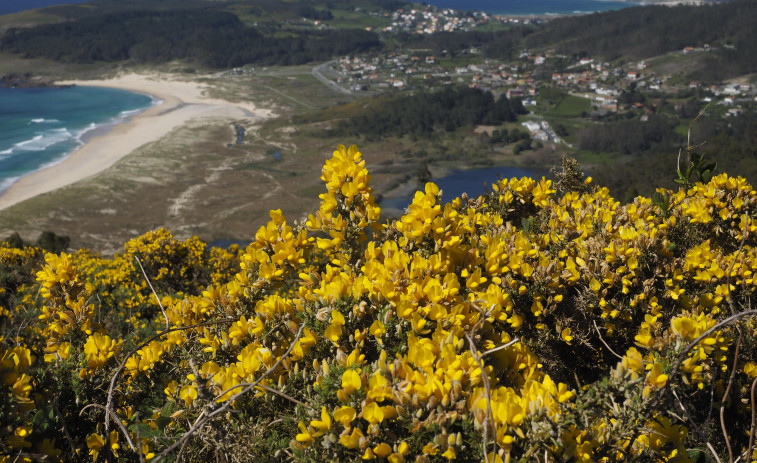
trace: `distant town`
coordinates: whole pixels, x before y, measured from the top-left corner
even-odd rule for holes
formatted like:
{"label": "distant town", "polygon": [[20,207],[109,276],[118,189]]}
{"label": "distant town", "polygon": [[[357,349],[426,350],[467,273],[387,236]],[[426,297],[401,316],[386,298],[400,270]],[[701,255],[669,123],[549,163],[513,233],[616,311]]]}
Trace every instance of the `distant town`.
{"label": "distant town", "polygon": [[[644,61],[615,65],[587,56],[571,61],[571,57],[522,51],[514,61],[501,61],[485,57],[480,49],[473,47],[454,57],[444,52],[439,57],[427,49],[412,49],[343,57],[314,72],[319,79],[329,82],[344,93],[374,93],[438,88],[447,85],[464,85],[521,100],[526,107],[538,112],[540,92],[545,88],[558,89],[567,94],[586,100],[586,117],[601,117],[616,113],[633,113],[643,121],[656,111],[655,103],[626,101],[621,98],[624,92],[643,92],[658,97],[697,96],[703,104],[712,103],[725,106],[724,117],[737,117],[744,111],[744,105],[757,102],[757,90],[748,83],[681,82],[669,75],[661,75],[651,70],[648,63]],[[432,34],[440,32],[468,31],[488,25],[540,24],[552,18],[541,16],[527,17],[494,15],[483,12],[460,11],[428,5],[422,8],[412,9],[401,8],[391,13],[364,12],[370,15],[382,15],[391,22],[380,30],[387,33]],[[536,140],[564,143],[545,120],[522,122]],[[706,45],[700,47],[688,46],[670,55],[714,52],[714,47]],[[250,67],[233,69],[232,74],[252,74],[256,69]],[[325,27],[321,21],[302,19],[315,28]]]}

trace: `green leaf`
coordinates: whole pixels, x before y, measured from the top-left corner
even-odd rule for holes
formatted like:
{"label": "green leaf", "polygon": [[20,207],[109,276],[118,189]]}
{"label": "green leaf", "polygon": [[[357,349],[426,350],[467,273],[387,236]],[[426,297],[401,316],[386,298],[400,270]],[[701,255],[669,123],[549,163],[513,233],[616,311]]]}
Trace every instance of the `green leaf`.
{"label": "green leaf", "polygon": [[43,408],[38,410],[35,414],[32,422],[33,428],[36,431],[43,433],[49,429],[56,422],[54,411],[52,407],[48,409]]}
{"label": "green leaf", "polygon": [[140,422],[141,423],[133,424],[128,428],[136,435],[138,430],[140,438],[148,438],[155,437],[160,435],[160,431],[151,428],[148,424]]}
{"label": "green leaf", "polygon": [[172,400],[169,400],[163,407],[161,411],[161,416],[166,417],[170,417],[173,412],[175,411],[176,407],[176,402]]}
{"label": "green leaf", "polygon": [[712,463],[712,459],[711,455],[707,452],[701,449],[688,449],[688,455],[691,460],[697,463]]}
{"label": "green leaf", "polygon": [[522,218],[521,222],[524,232],[529,233],[533,225],[533,219],[532,217],[528,217],[526,218]]}
{"label": "green leaf", "polygon": [[170,417],[162,416],[161,416],[156,419],[156,422],[158,429],[163,430],[173,421]]}

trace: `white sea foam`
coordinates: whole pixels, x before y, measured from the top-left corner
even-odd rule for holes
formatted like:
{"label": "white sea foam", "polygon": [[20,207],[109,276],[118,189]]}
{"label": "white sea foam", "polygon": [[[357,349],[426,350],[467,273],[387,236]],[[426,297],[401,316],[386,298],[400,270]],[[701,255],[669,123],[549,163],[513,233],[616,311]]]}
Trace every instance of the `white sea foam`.
{"label": "white sea foam", "polygon": [[54,129],[48,130],[36,134],[31,138],[14,144],[11,148],[0,151],[0,155],[11,155],[17,152],[26,151],[42,151],[50,147],[59,143],[71,140],[75,138],[71,132],[64,128],[58,128]]}
{"label": "white sea foam", "polygon": [[90,123],[89,125],[84,128],[77,131],[75,135],[75,138],[80,141],[82,141],[83,136],[92,131],[97,129],[97,128],[109,124],[104,124]]}
{"label": "white sea foam", "polygon": [[145,110],[141,108],[140,109],[130,110],[126,110],[119,113],[119,117],[124,119],[140,113],[141,112]]}
{"label": "white sea foam", "polygon": [[16,176],[17,177],[11,177],[3,179],[0,182],[0,192],[2,192],[8,189],[11,185],[17,181],[20,177]]}
{"label": "white sea foam", "polygon": [[[39,170],[61,162],[93,137],[106,132],[115,126],[131,118],[150,107],[162,102],[152,97],[146,106],[136,110],[123,110],[108,119],[77,127],[54,117],[43,117],[44,111],[27,112],[27,116],[19,121],[21,126],[26,126],[23,132],[19,131],[15,138],[5,134],[0,145],[0,194],[28,172],[20,172],[38,164],[31,171]],[[82,114],[75,112],[71,119],[78,119]],[[13,159],[18,157],[19,167],[9,167],[17,164]]]}

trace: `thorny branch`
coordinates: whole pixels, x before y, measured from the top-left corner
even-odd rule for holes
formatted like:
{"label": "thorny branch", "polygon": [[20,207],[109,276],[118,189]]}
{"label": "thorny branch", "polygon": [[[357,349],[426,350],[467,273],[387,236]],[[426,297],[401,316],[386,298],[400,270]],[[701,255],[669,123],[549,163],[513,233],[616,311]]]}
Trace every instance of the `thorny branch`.
{"label": "thorny branch", "polygon": [[[200,327],[209,326],[226,323],[232,323],[235,319],[223,319],[191,325],[171,328],[153,335],[131,351],[125,356],[112,376],[109,385],[106,404],[104,407],[100,405],[106,412],[104,425],[105,427],[105,434],[107,435],[110,428],[110,421],[111,419],[118,424],[122,422],[120,418],[112,409],[113,405],[113,393],[116,381],[123,370],[129,358],[143,348],[148,345],[153,341],[169,333],[177,331],[184,331]],[[122,429],[126,438],[130,443],[130,448],[135,449],[129,438],[128,433]],[[105,450],[109,453],[110,449],[108,445]]]}
{"label": "thorny branch", "polygon": [[300,327],[294,339],[285,352],[271,367],[252,383],[241,383],[228,389],[217,396],[218,399],[228,392],[238,388],[242,388],[242,390],[231,397],[227,400],[219,407],[207,413],[202,418],[197,420],[194,425],[173,444],[164,450],[154,458],[154,463],[157,463],[186,441],[200,428],[213,417],[223,412],[238,398],[258,386],[260,382],[275,370],[289,355],[299,340],[305,327],[305,322]]}

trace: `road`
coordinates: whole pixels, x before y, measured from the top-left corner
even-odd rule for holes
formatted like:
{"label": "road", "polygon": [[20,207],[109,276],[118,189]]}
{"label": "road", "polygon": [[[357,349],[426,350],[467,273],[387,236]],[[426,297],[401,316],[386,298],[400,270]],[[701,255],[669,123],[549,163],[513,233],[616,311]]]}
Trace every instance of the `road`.
{"label": "road", "polygon": [[333,81],[329,79],[323,75],[323,71],[327,69],[334,61],[330,61],[316,66],[312,69],[311,74],[318,80],[334,90],[347,95],[352,95],[351,91],[340,86]]}

